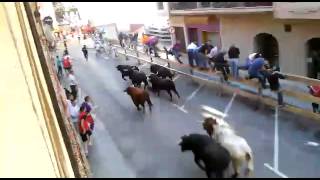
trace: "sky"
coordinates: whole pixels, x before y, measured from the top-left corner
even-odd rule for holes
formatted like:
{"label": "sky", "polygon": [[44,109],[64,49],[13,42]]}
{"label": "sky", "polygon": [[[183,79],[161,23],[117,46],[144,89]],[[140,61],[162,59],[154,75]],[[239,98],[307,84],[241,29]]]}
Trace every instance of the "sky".
{"label": "sky", "polygon": [[163,18],[157,17],[157,7],[155,2],[72,2],[79,10],[81,18],[86,19],[92,19],[95,25],[99,25],[113,23],[117,23],[118,29],[127,28],[129,24],[152,24],[156,22],[164,21]]}

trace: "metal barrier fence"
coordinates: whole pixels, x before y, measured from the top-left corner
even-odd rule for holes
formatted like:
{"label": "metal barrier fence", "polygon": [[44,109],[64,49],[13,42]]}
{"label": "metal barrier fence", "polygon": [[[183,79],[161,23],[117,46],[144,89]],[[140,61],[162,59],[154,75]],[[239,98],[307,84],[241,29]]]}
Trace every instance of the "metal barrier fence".
{"label": "metal barrier fence", "polygon": [[[257,105],[261,108],[264,104],[272,106],[277,106],[277,102],[274,98],[263,95],[263,90],[262,90],[258,81],[254,80],[241,80],[239,81],[231,78],[231,80],[250,87],[257,89],[256,93],[249,92],[241,88],[236,88],[226,84],[222,81],[214,81],[203,78],[196,76],[191,73],[186,73],[170,67],[174,64],[179,67],[187,67],[194,71],[202,73],[201,71],[192,69],[189,65],[182,65],[176,62],[173,62],[167,59],[157,58],[160,61],[166,62],[168,64],[167,67],[160,64],[157,64],[168,69],[174,72],[191,78],[194,80],[198,81],[218,87],[221,92],[232,92],[236,89],[240,89],[241,91],[240,95],[242,95],[247,98],[253,99],[257,101]],[[284,89],[286,88],[280,90],[284,95],[295,99],[299,101],[306,102],[310,102],[310,108],[312,103],[320,103],[320,98],[315,97],[309,94],[304,92],[300,92],[292,89]],[[136,50],[132,50],[128,48],[121,48],[125,51],[120,53],[117,49],[118,54],[121,54],[125,56],[128,61],[129,57],[137,59],[139,64],[143,61],[152,64],[156,64],[153,59],[152,55]],[[286,106],[281,109],[302,115],[316,120],[320,120],[320,115],[312,112],[311,110],[306,110],[294,105],[287,104]],[[301,76],[289,74],[278,72],[286,76],[286,80],[304,84],[306,85],[311,85],[320,84],[320,80],[314,79],[309,78]],[[221,79],[222,77],[222,73],[204,72],[208,75],[217,76]],[[129,54],[129,52],[135,52],[136,56]],[[114,45],[112,46],[118,49],[122,49],[118,46]],[[141,56],[142,55],[146,55],[150,60]]]}

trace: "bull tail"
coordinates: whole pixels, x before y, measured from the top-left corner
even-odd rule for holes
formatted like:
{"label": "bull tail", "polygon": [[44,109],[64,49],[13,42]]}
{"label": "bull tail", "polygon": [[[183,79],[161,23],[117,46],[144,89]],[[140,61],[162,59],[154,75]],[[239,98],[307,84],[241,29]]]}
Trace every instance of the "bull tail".
{"label": "bull tail", "polygon": [[252,153],[247,152],[245,156],[246,160],[248,164],[248,166],[246,170],[246,174],[244,174],[248,177],[252,175],[254,170],[254,162]]}

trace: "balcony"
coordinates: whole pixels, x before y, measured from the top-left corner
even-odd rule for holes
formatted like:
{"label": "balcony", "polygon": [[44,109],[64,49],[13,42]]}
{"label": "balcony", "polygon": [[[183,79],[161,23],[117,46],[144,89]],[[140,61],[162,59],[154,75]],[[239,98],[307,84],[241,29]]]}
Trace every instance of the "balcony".
{"label": "balcony", "polygon": [[267,12],[271,12],[272,10],[273,3],[271,2],[172,2],[169,4],[170,8],[170,14],[175,15],[190,15],[219,14],[233,14],[252,13]]}

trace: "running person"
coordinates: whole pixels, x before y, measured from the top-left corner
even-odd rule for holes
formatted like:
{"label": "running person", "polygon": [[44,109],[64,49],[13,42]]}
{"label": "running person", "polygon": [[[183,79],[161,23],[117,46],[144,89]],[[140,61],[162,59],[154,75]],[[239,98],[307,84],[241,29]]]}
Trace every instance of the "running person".
{"label": "running person", "polygon": [[56,56],[56,64],[58,75],[59,78],[63,77],[62,66],[62,61],[59,56]]}
{"label": "running person", "polygon": [[84,56],[87,61],[88,61],[88,51],[86,45],[83,45],[82,51]]}

